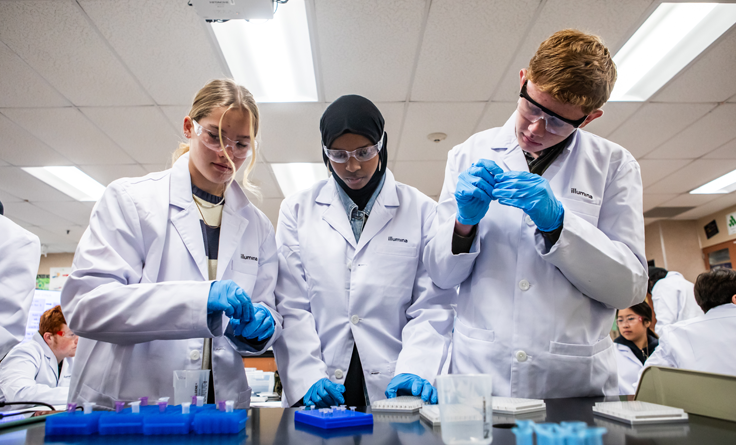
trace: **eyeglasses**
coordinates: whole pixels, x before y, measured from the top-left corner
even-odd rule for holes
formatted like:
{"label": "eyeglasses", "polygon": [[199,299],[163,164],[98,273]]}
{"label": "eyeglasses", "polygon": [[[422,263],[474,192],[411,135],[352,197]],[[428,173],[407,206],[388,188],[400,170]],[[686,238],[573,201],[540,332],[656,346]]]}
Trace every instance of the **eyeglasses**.
{"label": "eyeglasses", "polygon": [[56,332],[56,335],[67,338],[71,339],[75,339],[77,336],[77,335],[70,331],[67,333],[66,333],[63,331],[60,331]]}
{"label": "eyeglasses", "polygon": [[233,157],[240,159],[243,159],[247,157],[250,151],[250,141],[236,141],[224,136],[221,142],[218,135],[203,127],[196,121],[192,120],[196,134],[201,137],[201,141],[204,146],[218,153],[222,152],[224,148],[230,148]]}
{"label": "eyeglasses", "polygon": [[586,120],[588,115],[576,120],[570,120],[559,115],[548,109],[531,99],[527,93],[528,80],[523,83],[520,93],[520,97],[517,108],[522,117],[532,123],[535,123],[540,120],[544,120],[545,130],[550,133],[560,136],[568,136]]}
{"label": "eyeglasses", "polygon": [[630,316],[626,318],[618,318],[617,321],[617,325],[631,325],[636,323],[642,321],[642,317]]}
{"label": "eyeglasses", "polygon": [[347,163],[351,157],[354,157],[357,161],[362,162],[368,161],[374,158],[379,153],[382,148],[384,138],[382,136],[377,144],[358,148],[354,150],[350,151],[335,149],[328,149],[323,143],[323,149],[327,157],[332,161],[338,163]]}

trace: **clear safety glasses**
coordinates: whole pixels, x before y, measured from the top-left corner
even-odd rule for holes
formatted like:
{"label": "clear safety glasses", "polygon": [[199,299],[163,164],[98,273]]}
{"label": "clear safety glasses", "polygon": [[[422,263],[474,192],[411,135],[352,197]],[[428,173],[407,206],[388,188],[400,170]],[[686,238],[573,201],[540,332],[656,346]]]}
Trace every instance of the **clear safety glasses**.
{"label": "clear safety glasses", "polygon": [[357,161],[362,162],[368,161],[374,158],[379,153],[382,148],[384,138],[382,136],[377,144],[358,148],[352,151],[341,150],[337,149],[329,149],[323,145],[323,149],[327,157],[332,161],[338,163],[346,163],[353,156]]}
{"label": "clear safety glasses", "polygon": [[250,150],[250,146],[251,144],[249,140],[241,141],[235,141],[225,136],[224,135],[221,142],[217,133],[214,133],[203,127],[196,121],[192,120],[195,132],[201,139],[202,144],[206,147],[218,153],[222,152],[223,147],[229,148],[233,157],[240,159],[246,158]]}
{"label": "clear safety glasses", "polygon": [[77,335],[70,331],[65,333],[64,331],[59,331],[55,334],[61,337],[63,337],[71,339],[75,339],[77,336]]}
{"label": "clear safety glasses", "polygon": [[616,321],[619,326],[636,324],[638,322],[642,321],[642,317],[630,316],[629,316],[625,318],[619,317]]}
{"label": "clear safety glasses", "polygon": [[565,118],[542,106],[529,97],[526,86],[528,81],[525,81],[521,89],[517,108],[522,117],[532,123],[535,123],[540,120],[544,120],[545,130],[550,133],[560,136],[568,136],[586,120],[587,115],[575,121]]}

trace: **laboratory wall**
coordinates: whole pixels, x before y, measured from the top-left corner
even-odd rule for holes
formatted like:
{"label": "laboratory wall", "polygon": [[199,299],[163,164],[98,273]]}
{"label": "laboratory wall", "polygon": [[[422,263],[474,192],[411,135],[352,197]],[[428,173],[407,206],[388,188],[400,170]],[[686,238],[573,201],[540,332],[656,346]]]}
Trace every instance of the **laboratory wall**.
{"label": "laboratory wall", "polygon": [[[736,240],[736,226],[732,227],[733,234],[729,235],[728,216],[731,214],[736,212],[736,206],[733,206],[707,216],[697,220],[697,233],[700,238],[700,241],[703,249],[726,241]],[[715,220],[719,232],[708,240],[704,227]]]}
{"label": "laboratory wall", "polygon": [[694,282],[699,274],[705,271],[702,250],[698,233],[702,228],[698,221],[692,220],[660,220],[645,226],[645,251],[647,260],[654,260],[657,267],[662,267],[666,269],[679,272],[689,281]]}
{"label": "laboratory wall", "polygon": [[51,267],[71,267],[72,265],[74,254],[72,253],[50,253],[45,256],[41,255],[40,262],[38,273],[40,275],[49,275]]}

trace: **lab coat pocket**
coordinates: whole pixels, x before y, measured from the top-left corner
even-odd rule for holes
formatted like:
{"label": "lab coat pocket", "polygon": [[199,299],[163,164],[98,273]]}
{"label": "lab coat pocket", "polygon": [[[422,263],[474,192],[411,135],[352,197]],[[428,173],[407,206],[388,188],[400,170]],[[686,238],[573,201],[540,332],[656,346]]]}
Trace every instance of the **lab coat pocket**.
{"label": "lab coat pocket", "polygon": [[559,198],[560,201],[564,207],[565,211],[569,211],[582,218],[593,225],[597,226],[600,210],[600,204],[591,203],[573,199],[565,198]]}
{"label": "lab coat pocket", "polygon": [[[612,378],[615,386],[617,381],[615,361],[612,366],[607,352],[613,352],[611,337],[605,337],[592,345],[580,344],[572,344],[550,341],[549,353],[543,355],[549,358],[546,364],[537,363],[545,369],[541,371],[545,377],[545,389],[544,393],[548,398],[597,396],[609,394]],[[616,393],[618,387],[614,386]]]}
{"label": "lab coat pocket", "polygon": [[457,318],[455,321],[452,348],[452,369],[457,370],[462,373],[484,373],[488,372],[488,357],[494,357],[495,342],[495,335],[494,331],[485,329],[475,328],[469,325]]}
{"label": "lab coat pocket", "polygon": [[494,331],[485,329],[475,328],[470,326],[457,318],[455,322],[455,330],[461,334],[469,338],[485,342],[493,342],[495,339],[495,335]]}
{"label": "lab coat pocket", "polygon": [[258,263],[251,261],[245,262],[246,264],[241,260],[235,259],[231,266],[231,279],[236,283],[250,296],[252,295],[257,278],[258,268]]}
{"label": "lab coat pocket", "polygon": [[405,244],[400,242],[393,241],[381,244],[376,250],[377,253],[382,254],[402,256],[413,257],[418,257],[418,250],[416,245]]}

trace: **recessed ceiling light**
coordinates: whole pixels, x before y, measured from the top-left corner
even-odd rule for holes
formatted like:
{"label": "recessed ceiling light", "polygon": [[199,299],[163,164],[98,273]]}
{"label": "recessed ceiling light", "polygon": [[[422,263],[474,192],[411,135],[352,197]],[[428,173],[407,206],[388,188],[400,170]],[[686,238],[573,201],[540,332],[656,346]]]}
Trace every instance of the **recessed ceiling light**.
{"label": "recessed ceiling light", "polygon": [[327,179],[328,175],[326,166],[322,163],[271,163],[272,167],[278,183],[284,196],[288,197],[300,191],[307,189],[320,180]]}
{"label": "recessed ceiling light", "polygon": [[736,190],[736,169],[702,186],[690,191],[690,194],[726,194]]}
{"label": "recessed ceiling light", "polygon": [[51,166],[47,167],[32,167],[22,168],[23,170],[51,186],[75,199],[79,201],[97,201],[102,195],[105,189],[103,185],[80,170],[76,167],[70,166]]}
{"label": "recessed ceiling light", "polygon": [[702,3],[662,3],[642,25],[613,58],[617,66],[618,78],[609,101],[644,101],[657,91],[709,46],[736,22],[736,4]]}
{"label": "recessed ceiling light", "polygon": [[254,95],[257,102],[313,102],[318,100],[311,47],[304,0],[291,0],[287,3],[281,4],[272,20],[260,21],[231,20],[224,23],[212,23],[211,26],[235,81],[249,89]]}

